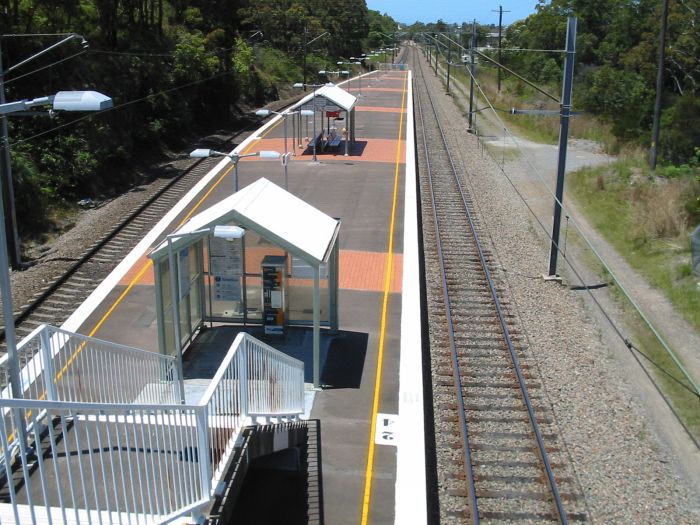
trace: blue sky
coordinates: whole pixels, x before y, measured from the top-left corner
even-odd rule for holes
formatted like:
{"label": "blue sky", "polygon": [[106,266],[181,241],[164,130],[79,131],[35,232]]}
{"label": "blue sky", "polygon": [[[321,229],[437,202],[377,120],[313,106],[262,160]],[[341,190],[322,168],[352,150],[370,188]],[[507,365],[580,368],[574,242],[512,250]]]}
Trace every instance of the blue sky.
{"label": "blue sky", "polygon": [[410,24],[416,21],[426,22],[435,22],[439,19],[449,23],[459,23],[475,19],[481,23],[498,23],[498,13],[491,10],[498,10],[500,4],[504,8],[503,23],[506,25],[526,17],[530,14],[534,13],[537,0],[480,0],[473,1],[459,0],[366,0],[368,8],[388,14],[398,22]]}

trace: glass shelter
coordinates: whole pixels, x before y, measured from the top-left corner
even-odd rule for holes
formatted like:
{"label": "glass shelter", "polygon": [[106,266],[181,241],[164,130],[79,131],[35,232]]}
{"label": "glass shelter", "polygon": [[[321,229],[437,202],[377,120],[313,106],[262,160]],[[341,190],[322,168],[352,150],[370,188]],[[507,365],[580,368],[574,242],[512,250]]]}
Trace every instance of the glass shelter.
{"label": "glass shelter", "polygon": [[265,178],[262,178],[193,217],[149,254],[154,264],[159,348],[162,353],[179,357],[205,322],[213,322],[263,326],[267,334],[280,335],[291,325],[313,325],[313,343],[314,385],[320,385],[320,326],[327,326],[333,331],[338,331],[338,239],[340,220],[332,218]]}

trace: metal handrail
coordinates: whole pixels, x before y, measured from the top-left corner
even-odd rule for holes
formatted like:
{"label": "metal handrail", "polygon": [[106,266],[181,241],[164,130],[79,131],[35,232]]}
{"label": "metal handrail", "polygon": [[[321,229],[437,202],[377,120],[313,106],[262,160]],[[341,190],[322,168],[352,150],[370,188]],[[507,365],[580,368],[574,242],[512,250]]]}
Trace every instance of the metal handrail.
{"label": "metal handrail", "polygon": [[[213,498],[241,430],[259,417],[281,421],[295,420],[304,410],[304,364],[243,333],[237,336],[201,400],[195,405],[178,404],[175,387],[171,388],[168,400],[162,401],[142,377],[135,387],[127,382],[123,385],[128,394],[109,387],[100,394],[99,389],[106,375],[115,379],[117,388],[127,372],[136,375],[137,365],[108,352],[118,350],[133,358],[153,359],[176,370],[172,358],[94,339],[43,325],[18,346],[23,352],[38,351],[23,372],[23,384],[34,399],[0,399],[0,469],[14,464],[26,490],[16,491],[11,482],[7,484],[16,523],[51,516],[83,522],[140,522],[142,517],[162,524],[197,512]],[[31,477],[31,447],[44,455],[36,463]],[[96,379],[89,376],[105,366],[104,374]],[[99,360],[94,351],[107,352],[108,359]]]}
{"label": "metal handrail", "polygon": [[[176,404],[180,398],[180,384],[175,357],[155,353],[78,334],[48,325],[41,325],[18,344],[17,349],[21,365],[21,389],[26,399],[107,403],[123,403],[146,402]],[[8,379],[8,360],[6,355],[0,358],[0,381]],[[9,388],[0,393],[4,397],[9,397]]]}

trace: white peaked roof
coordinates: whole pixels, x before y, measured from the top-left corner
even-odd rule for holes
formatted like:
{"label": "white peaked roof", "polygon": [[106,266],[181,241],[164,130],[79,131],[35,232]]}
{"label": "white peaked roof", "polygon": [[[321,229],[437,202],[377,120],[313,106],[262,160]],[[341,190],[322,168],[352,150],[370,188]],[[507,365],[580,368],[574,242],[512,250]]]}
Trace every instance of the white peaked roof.
{"label": "white peaked roof", "polygon": [[[315,97],[318,98],[320,97],[325,98],[331,103],[339,107],[344,110],[349,111],[355,106],[357,99],[358,98],[338,86],[331,83],[328,83],[315,91]],[[302,106],[310,101],[314,98],[314,93],[312,92],[300,100],[294,107]]]}
{"label": "white peaked roof", "polygon": [[[194,216],[174,233],[185,234],[231,222],[258,233],[280,247],[316,267],[327,260],[338,234],[340,221],[329,216],[265,178],[262,178]],[[206,234],[201,234],[175,239],[172,243],[175,250],[193,243],[198,238]],[[167,242],[163,242],[152,251],[149,257],[156,261],[168,256]]]}

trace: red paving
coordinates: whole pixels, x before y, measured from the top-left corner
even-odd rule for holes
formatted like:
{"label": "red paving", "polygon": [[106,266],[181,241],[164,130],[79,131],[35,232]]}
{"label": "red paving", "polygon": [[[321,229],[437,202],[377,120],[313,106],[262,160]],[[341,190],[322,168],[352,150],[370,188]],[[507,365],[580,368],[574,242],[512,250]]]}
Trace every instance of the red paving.
{"label": "red paving", "polygon": [[[355,150],[362,148],[360,153],[351,153],[348,157],[344,157],[344,146],[342,145],[333,151],[323,152],[319,149],[316,155],[326,160],[331,160],[335,158],[339,160],[345,160],[396,163],[397,141],[395,140],[357,137]],[[284,138],[266,138],[254,142],[246,152],[255,152],[263,150],[271,150],[283,152]],[[311,149],[302,155],[307,143],[302,138],[303,147],[296,150],[297,156],[291,160],[301,160],[306,161],[311,154]],[[272,166],[279,167],[279,160],[260,159],[259,157],[251,157],[240,162],[270,162]],[[400,160],[403,164],[405,157],[405,141],[401,140]],[[288,146],[289,151],[293,151],[290,140]]]}
{"label": "red paving", "polygon": [[[340,264],[339,287],[343,289],[376,292],[383,292],[388,253],[345,250],[340,250]],[[129,271],[121,280],[119,284],[123,286],[134,285],[154,285],[154,273],[149,260],[145,254]],[[246,252],[246,265],[250,272],[255,272],[264,256],[273,253],[283,253],[282,251],[272,248],[248,248]],[[390,290],[393,294],[401,292],[403,258],[402,254],[394,254],[393,259]],[[295,285],[312,285],[312,280],[294,280]],[[135,282],[135,280],[146,264],[149,266]]]}

